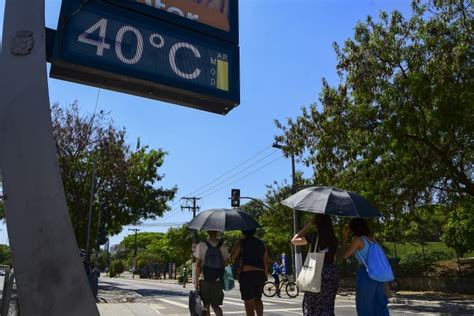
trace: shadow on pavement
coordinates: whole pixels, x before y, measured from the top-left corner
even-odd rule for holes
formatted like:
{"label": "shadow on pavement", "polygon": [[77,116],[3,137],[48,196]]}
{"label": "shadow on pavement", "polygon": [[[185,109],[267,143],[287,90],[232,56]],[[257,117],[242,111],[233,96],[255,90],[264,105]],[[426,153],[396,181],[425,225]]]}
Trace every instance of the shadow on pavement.
{"label": "shadow on pavement", "polygon": [[138,289],[140,290],[135,290],[136,292],[144,297],[163,296],[175,296],[188,297],[188,294],[186,293],[175,291],[170,290],[150,289]]}
{"label": "shadow on pavement", "polygon": [[441,306],[431,306],[427,305],[423,306],[419,305],[390,306],[390,311],[395,312],[399,312],[401,313],[405,311],[424,313],[433,313],[442,316],[451,316],[470,315],[474,315],[474,313],[468,307],[464,308],[462,307],[458,307],[454,308],[448,304],[444,308],[441,303]]}

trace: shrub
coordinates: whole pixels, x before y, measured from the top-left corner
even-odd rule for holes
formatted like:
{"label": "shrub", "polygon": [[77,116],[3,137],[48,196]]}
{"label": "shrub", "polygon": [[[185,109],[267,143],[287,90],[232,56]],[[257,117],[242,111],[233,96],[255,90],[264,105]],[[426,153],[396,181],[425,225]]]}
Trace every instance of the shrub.
{"label": "shrub", "polygon": [[110,277],[114,277],[117,275],[119,275],[124,272],[125,267],[124,266],[124,262],[123,264],[122,260],[115,260],[111,262],[109,274]]}
{"label": "shrub", "polygon": [[425,251],[425,257],[420,249],[417,251],[411,251],[407,253],[401,258],[400,263],[400,271],[402,275],[411,276],[423,276],[425,273],[433,271],[434,265],[436,262],[452,258],[450,252],[446,250],[431,250]]}

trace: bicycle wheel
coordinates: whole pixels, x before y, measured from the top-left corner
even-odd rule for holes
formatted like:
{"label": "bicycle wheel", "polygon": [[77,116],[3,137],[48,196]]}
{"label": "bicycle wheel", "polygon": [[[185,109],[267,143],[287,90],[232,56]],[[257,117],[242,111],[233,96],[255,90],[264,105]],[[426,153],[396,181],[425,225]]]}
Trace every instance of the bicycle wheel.
{"label": "bicycle wheel", "polygon": [[274,282],[269,281],[264,284],[263,294],[267,297],[272,297],[276,295],[277,289],[277,288]]}
{"label": "bicycle wheel", "polygon": [[299,289],[295,282],[288,282],[285,288],[287,294],[290,298],[294,298],[298,296],[299,292]]}

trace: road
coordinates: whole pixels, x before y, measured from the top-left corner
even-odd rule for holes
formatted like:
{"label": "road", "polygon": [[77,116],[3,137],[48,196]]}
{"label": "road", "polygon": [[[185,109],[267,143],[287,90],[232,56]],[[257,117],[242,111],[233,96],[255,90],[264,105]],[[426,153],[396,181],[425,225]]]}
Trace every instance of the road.
{"label": "road", "polygon": [[[191,286],[185,289],[178,285],[149,280],[133,279],[119,279],[101,278],[101,287],[111,289],[120,289],[128,291],[131,293],[135,292],[139,294],[138,301],[147,304],[148,311],[145,315],[189,315],[188,308],[188,296]],[[474,314],[436,306],[420,305],[415,304],[407,306],[404,304],[389,304],[390,312],[391,316],[414,315],[426,316],[443,315],[472,315]],[[302,299],[301,293],[297,298],[291,299],[282,294],[282,298],[263,298],[265,311],[264,315],[302,315],[301,309]],[[236,289],[225,293],[224,305],[222,307],[225,315],[245,315],[243,303],[240,299],[240,292]],[[356,315],[354,300],[349,297],[338,296],[336,300],[336,315],[352,316]],[[103,311],[107,308],[106,304],[99,304]]]}

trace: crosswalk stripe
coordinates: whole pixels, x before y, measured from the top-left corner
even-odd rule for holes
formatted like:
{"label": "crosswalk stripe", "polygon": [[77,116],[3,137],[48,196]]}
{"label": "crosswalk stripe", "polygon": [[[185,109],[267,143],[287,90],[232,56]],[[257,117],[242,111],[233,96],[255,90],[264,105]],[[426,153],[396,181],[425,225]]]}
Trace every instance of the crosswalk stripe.
{"label": "crosswalk stripe", "polygon": [[[264,314],[268,312],[285,312],[300,311],[301,313],[301,308],[290,308],[286,309],[264,309]],[[231,314],[245,314],[245,312],[243,311],[229,311],[231,312],[227,312],[223,313],[226,315]]]}
{"label": "crosswalk stripe", "polygon": [[159,310],[160,309],[162,309],[162,307],[156,304],[150,304],[150,306],[158,315],[162,315],[161,314]]}
{"label": "crosswalk stripe", "polygon": [[[237,299],[228,297],[226,297],[224,301],[225,302],[227,300],[239,301],[243,306],[243,301],[241,299]],[[275,304],[267,302],[264,300],[262,300],[265,305],[271,306],[275,305]]]}
{"label": "crosswalk stripe", "polygon": [[262,298],[262,301],[267,301],[271,302],[287,304],[294,305],[301,305],[302,303],[302,301],[296,298],[292,300],[288,299],[283,299],[266,298]]}
{"label": "crosswalk stripe", "polygon": [[165,299],[157,299],[160,301],[176,306],[188,309],[188,305],[176,302],[171,300]]}
{"label": "crosswalk stripe", "polygon": [[227,303],[229,305],[242,306],[240,307],[244,306],[243,302],[238,303],[234,302],[229,302],[226,298],[223,303],[224,307]]}
{"label": "crosswalk stripe", "polygon": [[[234,301],[240,302],[241,306],[244,306],[244,304],[242,300],[240,299],[230,297],[226,297],[225,299],[224,297],[224,305],[225,303],[225,302],[229,300]],[[268,303],[264,301],[262,302],[266,304],[265,305],[271,306],[276,304],[271,303]]]}

